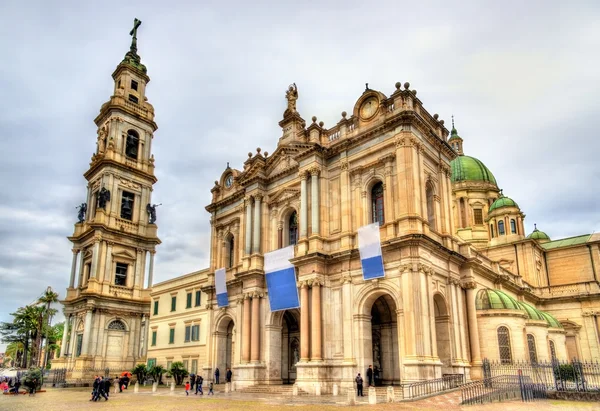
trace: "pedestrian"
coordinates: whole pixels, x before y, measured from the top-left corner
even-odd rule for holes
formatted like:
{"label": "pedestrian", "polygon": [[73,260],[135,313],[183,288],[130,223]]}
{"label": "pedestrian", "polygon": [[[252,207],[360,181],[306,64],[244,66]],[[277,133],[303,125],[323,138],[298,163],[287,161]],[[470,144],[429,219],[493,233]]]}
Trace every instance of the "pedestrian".
{"label": "pedestrian", "polygon": [[373,372],[372,365],[369,365],[369,367],[367,370],[367,374],[368,386],[371,387],[373,382]]}
{"label": "pedestrian", "polygon": [[357,385],[357,396],[359,396],[363,397],[363,379],[360,374],[359,372],[357,376],[355,379],[355,381]]}
{"label": "pedestrian", "polygon": [[195,395],[197,395],[199,391],[201,396],[202,395],[203,395],[202,385],[203,383],[203,377],[201,376],[197,376],[196,383],[197,386]]}
{"label": "pedestrian", "polygon": [[99,379],[97,375],[95,377],[94,375],[93,389],[91,395],[90,401],[95,401],[96,396],[97,394],[99,383]]}
{"label": "pedestrian", "polygon": [[93,401],[95,402],[99,400],[100,396],[104,397],[105,401],[108,401],[108,397],[105,392],[105,381],[103,377],[98,377],[94,385],[97,387],[94,394]]}
{"label": "pedestrian", "polygon": [[380,379],[380,371],[378,367],[376,366],[375,365],[373,372],[374,386],[379,386],[381,385],[379,381]]}
{"label": "pedestrian", "polygon": [[214,374],[215,376],[215,380],[216,384],[219,384],[219,378],[220,372],[218,367],[217,367]]}
{"label": "pedestrian", "polygon": [[116,375],[113,381],[114,391],[115,395],[119,389],[120,385],[119,381],[119,377],[117,376]]}
{"label": "pedestrian", "polygon": [[213,384],[212,381],[209,385],[209,391],[208,395],[214,395],[213,388]]}
{"label": "pedestrian", "polygon": [[108,376],[104,380],[104,385],[103,389],[107,397],[109,397],[111,382]]}
{"label": "pedestrian", "polygon": [[232,373],[230,369],[228,368],[227,367],[226,378],[226,382],[230,383],[232,378]]}
{"label": "pedestrian", "polygon": [[189,394],[190,386],[190,381],[187,381],[185,387],[186,396],[190,395]]}
{"label": "pedestrian", "polygon": [[196,379],[196,375],[195,374],[191,374],[190,379],[190,386],[191,390],[194,390],[195,383]]}
{"label": "pedestrian", "polygon": [[119,388],[119,392],[122,393],[124,385],[122,384],[124,384],[123,377],[119,377],[118,380]]}

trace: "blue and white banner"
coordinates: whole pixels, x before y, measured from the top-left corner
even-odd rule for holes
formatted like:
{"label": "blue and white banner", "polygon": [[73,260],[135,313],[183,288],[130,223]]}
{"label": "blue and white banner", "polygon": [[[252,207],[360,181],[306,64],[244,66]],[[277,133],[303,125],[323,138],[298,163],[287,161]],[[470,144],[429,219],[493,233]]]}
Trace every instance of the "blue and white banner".
{"label": "blue and white banner", "polygon": [[229,305],[228,301],[228,297],[226,283],[226,271],[224,267],[215,271],[215,283],[217,299],[217,303],[218,307],[226,307]]}
{"label": "blue and white banner", "polygon": [[300,307],[296,278],[295,269],[289,260],[294,257],[294,246],[290,246],[285,248],[280,249],[264,254],[264,266],[271,312],[296,308]]}
{"label": "blue and white banner", "polygon": [[363,279],[365,280],[383,277],[385,276],[380,240],[380,226],[378,222],[358,228],[358,239],[359,251],[363,273]]}

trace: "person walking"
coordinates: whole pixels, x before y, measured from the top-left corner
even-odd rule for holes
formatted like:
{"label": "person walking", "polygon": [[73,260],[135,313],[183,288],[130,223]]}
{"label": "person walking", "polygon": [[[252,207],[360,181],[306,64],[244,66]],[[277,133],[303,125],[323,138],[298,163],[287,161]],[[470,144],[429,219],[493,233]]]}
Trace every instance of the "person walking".
{"label": "person walking", "polygon": [[195,383],[196,379],[196,375],[195,374],[191,374],[190,377],[190,389],[193,390],[194,390]]}
{"label": "person walking", "polygon": [[226,378],[226,382],[230,383],[232,378],[232,373],[230,369],[228,368],[227,367]]}
{"label": "person walking", "polygon": [[116,394],[120,387],[119,378],[118,376],[115,376],[114,381],[113,379],[114,393]]}
{"label": "person walking", "polygon": [[104,385],[103,390],[107,397],[109,397],[110,392],[111,382],[109,377],[106,377],[104,380]]}
{"label": "person walking", "polygon": [[190,387],[190,383],[188,380],[185,385],[185,391],[187,397],[189,394]]}
{"label": "person walking", "polygon": [[355,380],[357,387],[357,396],[359,396],[363,397],[363,379],[360,374],[359,372],[357,376],[355,379]]}
{"label": "person walking", "polygon": [[368,369],[367,370],[367,375],[368,385],[369,387],[373,386],[373,372],[372,365],[369,365]]}
{"label": "person walking", "polygon": [[202,385],[203,383],[203,377],[201,376],[197,376],[196,383],[197,387],[195,395],[197,395],[199,391],[200,395],[203,395]]}
{"label": "person walking", "polygon": [[218,367],[217,367],[214,374],[215,376],[215,383],[218,384],[219,384],[219,378],[220,372]]}
{"label": "person walking", "polygon": [[214,395],[213,387],[213,383],[211,382],[209,385],[209,393],[206,395]]}

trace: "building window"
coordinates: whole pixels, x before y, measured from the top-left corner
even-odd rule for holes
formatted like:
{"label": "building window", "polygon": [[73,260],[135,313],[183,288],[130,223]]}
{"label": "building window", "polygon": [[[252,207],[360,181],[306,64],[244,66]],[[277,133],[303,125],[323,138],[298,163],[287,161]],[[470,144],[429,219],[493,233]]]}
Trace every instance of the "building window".
{"label": "building window", "polygon": [[490,233],[492,238],[494,238],[494,225],[492,224],[490,224]]}
{"label": "building window", "polygon": [[151,344],[152,346],[156,346],[157,336],[157,331],[152,331],[152,335]]}
{"label": "building window", "polygon": [[429,182],[426,186],[426,194],[427,212],[427,216],[429,224],[431,229],[435,230],[436,228],[435,208],[434,201],[434,192],[433,187]]}
{"label": "building window", "polygon": [[517,233],[516,224],[515,220],[513,219],[510,220],[511,232],[512,234],[516,234]]}
{"label": "building window", "polygon": [[127,280],[127,274],[128,264],[121,263],[117,263],[116,265],[115,278],[114,284],[118,286],[126,286]]}
{"label": "building window", "polygon": [[138,157],[139,138],[139,134],[134,130],[128,130],[127,134],[126,145],[126,157],[133,159],[137,159]]}
{"label": "building window", "polygon": [[153,367],[155,364],[156,366],[156,358],[149,358],[147,361],[147,368],[149,369]]}
{"label": "building window", "polygon": [[195,292],[195,305],[196,307],[201,305],[201,291],[199,290]]}
{"label": "building window", "polygon": [[168,359],[166,369],[169,370],[171,369],[172,362],[173,361],[169,360]]}
{"label": "building window", "polygon": [[126,328],[124,323],[120,320],[114,320],[109,324],[108,329],[109,330],[126,331]]}
{"label": "building window", "polygon": [[498,224],[498,235],[505,235],[505,232],[504,221],[499,221]]}
{"label": "building window", "polygon": [[194,325],[192,326],[191,335],[191,340],[194,341],[199,341],[199,325]]}
{"label": "building window", "polygon": [[189,362],[188,360],[184,360],[183,363],[183,367],[186,371],[188,370]]}
{"label": "building window", "polygon": [[172,296],[171,299],[171,312],[176,311],[176,296]]}
{"label": "building window", "polygon": [[154,306],[153,315],[158,315],[159,303],[159,301],[157,300],[155,301],[154,302]]}
{"label": "building window", "polygon": [[133,211],[134,195],[133,193],[123,191],[122,195],[121,208],[121,213],[120,215],[122,219],[132,220]]}
{"label": "building window", "polygon": [[372,221],[373,223],[378,222],[380,226],[384,224],[384,201],[383,194],[384,196],[383,183],[379,182],[374,185],[371,191],[371,199]]}
{"label": "building window", "polygon": [[193,359],[191,363],[191,373],[193,374],[197,374],[198,361],[197,359]]}
{"label": "building window", "polygon": [[128,98],[130,102],[132,102],[136,104],[138,104],[139,101],[137,97],[131,94],[129,94]]}
{"label": "building window", "polygon": [[556,354],[555,345],[553,341],[551,340],[550,339],[549,344],[551,359],[552,361],[556,361]]}
{"label": "building window", "polygon": [[137,91],[138,89],[138,82],[134,80],[131,80],[131,89]]}
{"label": "building window", "polygon": [[474,209],[474,224],[477,225],[483,225],[483,213],[482,209]]}
{"label": "building window", "polygon": [[527,334],[527,341],[529,353],[530,362],[535,363],[537,363],[537,354],[535,340],[534,336],[531,334]]}
{"label": "building window", "polygon": [[192,294],[190,291],[186,296],[186,308],[191,308],[192,306]]}
{"label": "building window", "polygon": [[289,218],[288,225],[289,226],[288,231],[288,237],[289,245],[295,245],[297,244],[299,232],[298,227],[298,215],[296,211],[293,211]]}
{"label": "building window", "polygon": [[175,335],[175,330],[174,328],[170,328],[169,333],[169,344],[173,344],[174,343]]}
{"label": "building window", "polygon": [[185,327],[185,331],[184,342],[189,342],[191,337],[191,325],[190,327],[189,325]]}
{"label": "building window", "polygon": [[86,278],[86,280],[89,280],[91,276],[91,263],[87,263],[85,266],[86,268],[85,272],[87,273]]}
{"label": "building window", "polygon": [[76,345],[76,357],[79,357],[81,354],[82,350],[82,346],[83,334],[77,334]]}
{"label": "building window", "polygon": [[501,325],[497,331],[498,344],[500,356],[500,360],[502,364],[508,364],[512,363],[512,359],[510,339],[509,331],[507,327]]}
{"label": "building window", "polygon": [[230,268],[234,266],[235,248],[235,244],[234,237],[232,234],[229,238],[228,243],[228,262],[227,267]]}

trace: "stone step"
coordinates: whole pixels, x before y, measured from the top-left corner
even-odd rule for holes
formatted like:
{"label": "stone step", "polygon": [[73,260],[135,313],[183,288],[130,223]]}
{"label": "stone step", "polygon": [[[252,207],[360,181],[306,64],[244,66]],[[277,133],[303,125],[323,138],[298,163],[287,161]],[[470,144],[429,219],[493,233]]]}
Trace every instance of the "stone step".
{"label": "stone step", "polygon": [[[255,385],[246,387],[239,390],[239,392],[246,393],[268,394],[283,395],[292,395],[293,391],[293,385]],[[298,395],[307,395],[309,394],[301,389],[298,389]]]}

